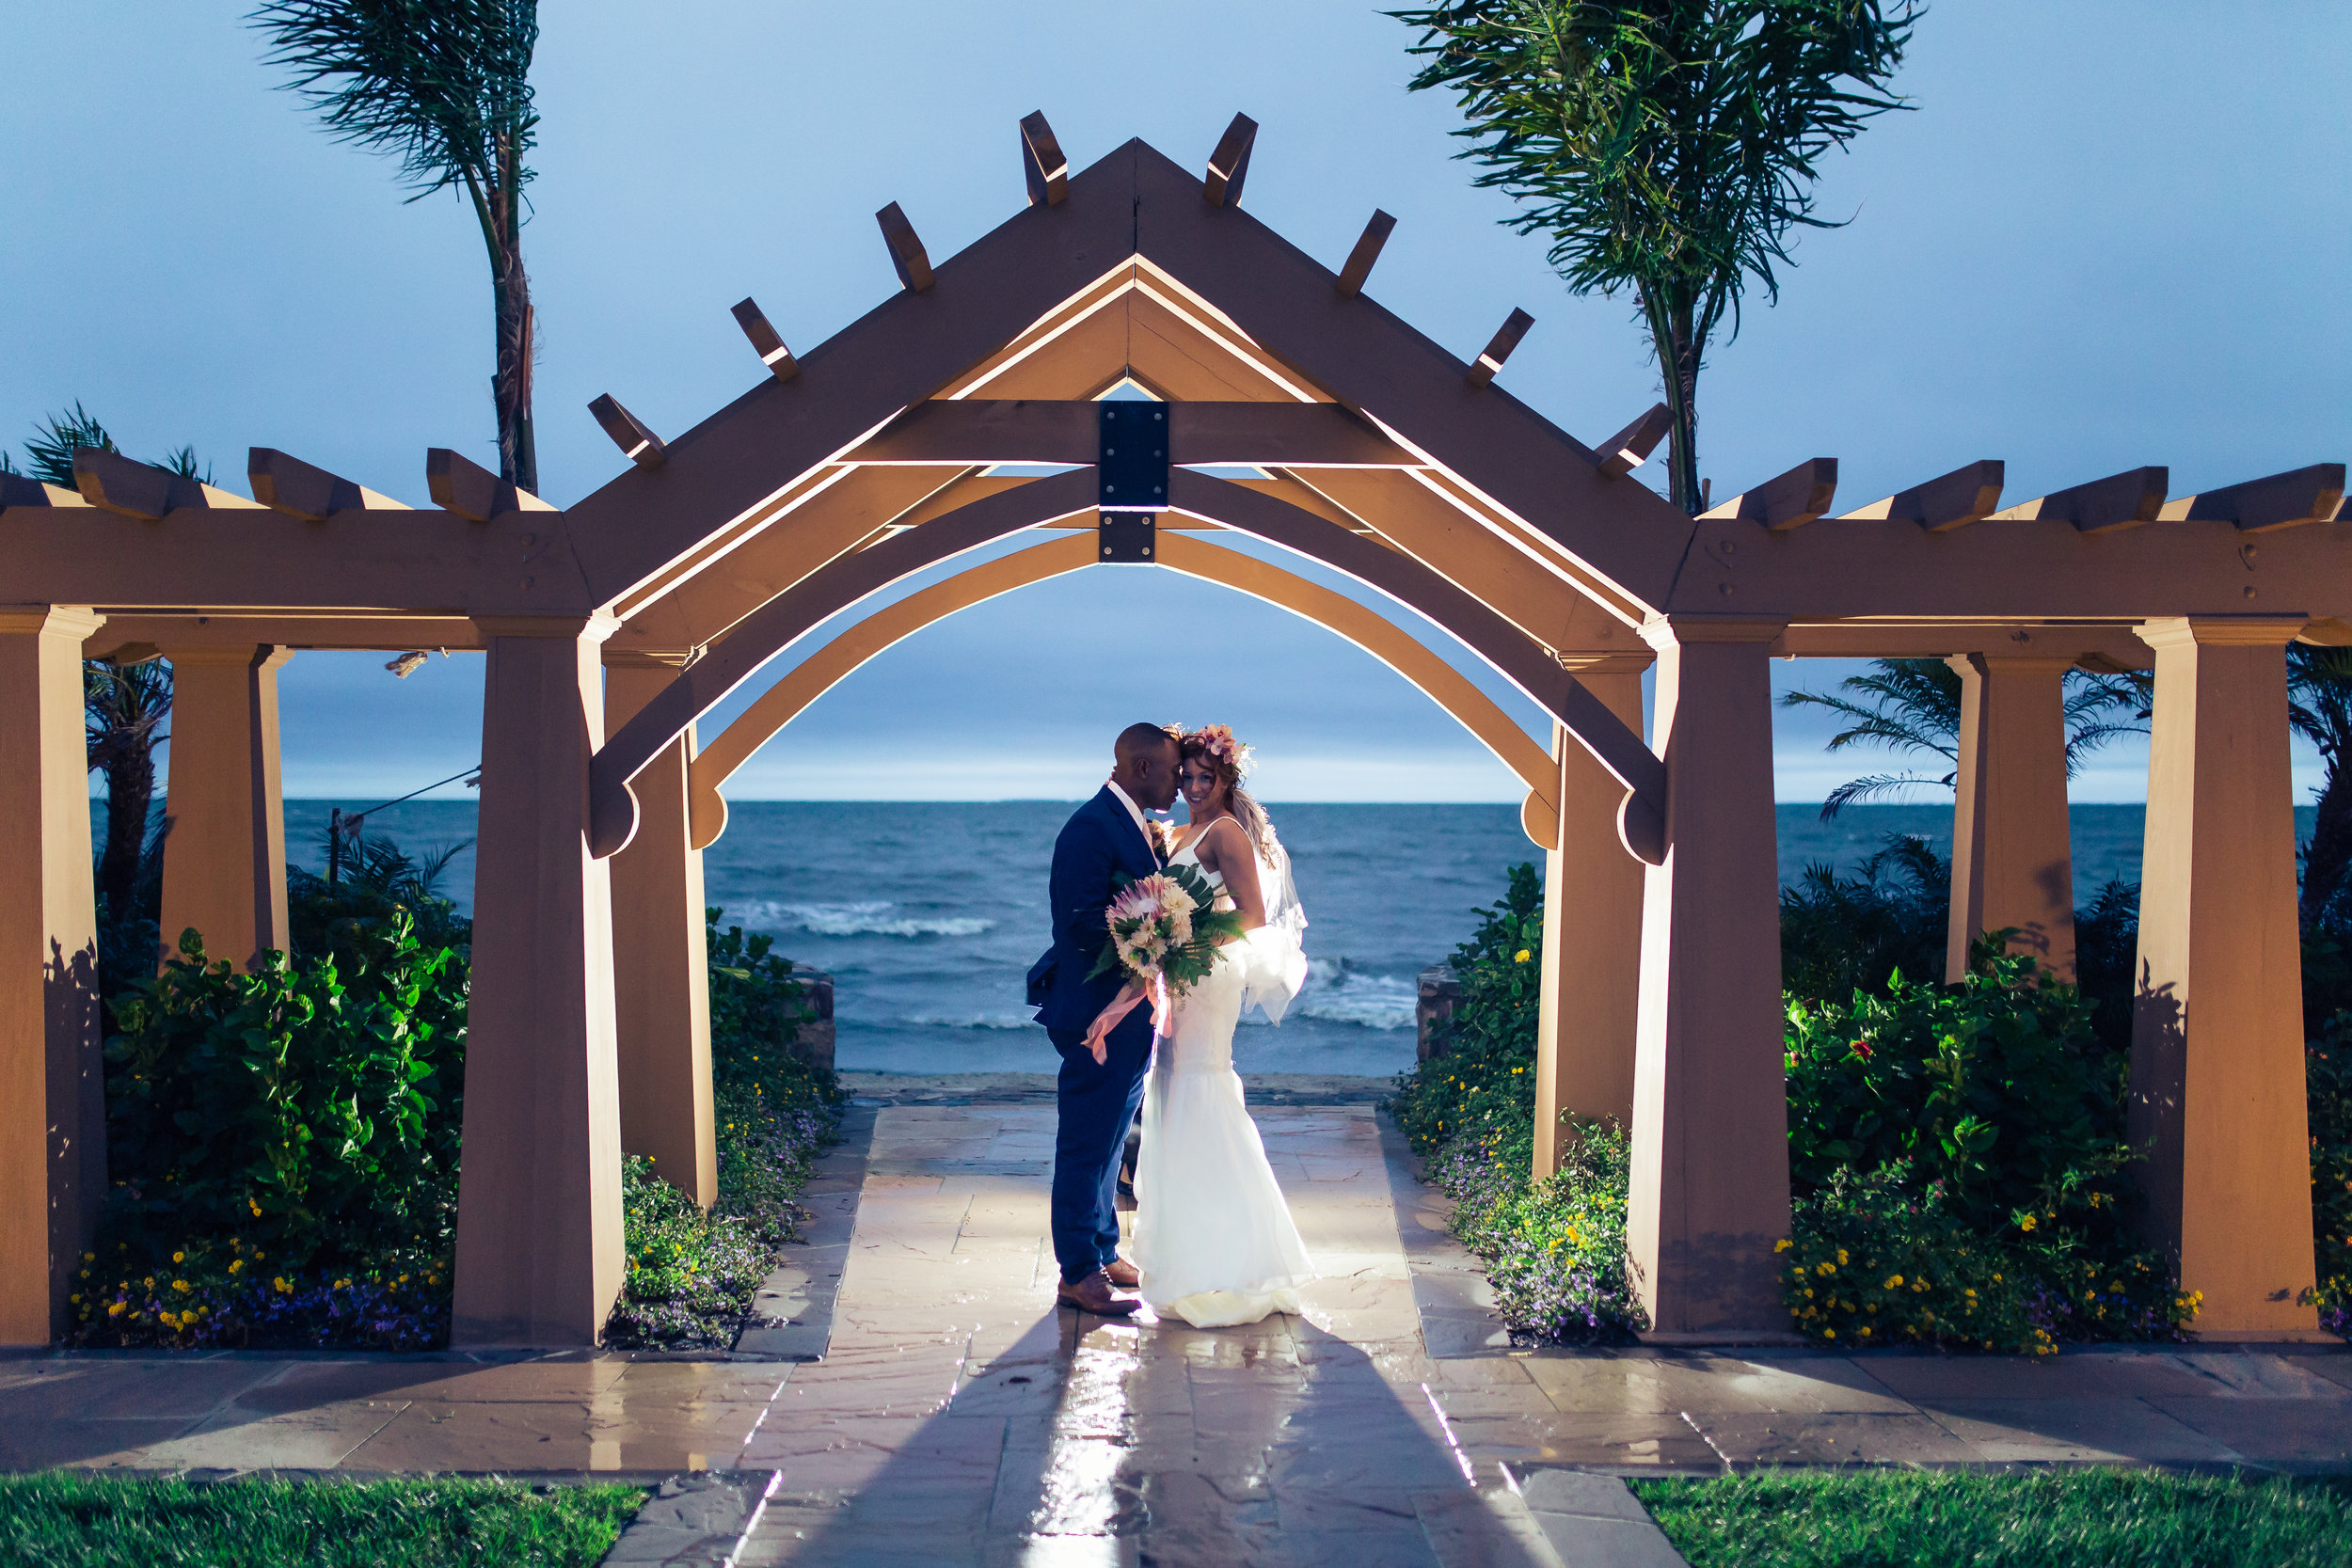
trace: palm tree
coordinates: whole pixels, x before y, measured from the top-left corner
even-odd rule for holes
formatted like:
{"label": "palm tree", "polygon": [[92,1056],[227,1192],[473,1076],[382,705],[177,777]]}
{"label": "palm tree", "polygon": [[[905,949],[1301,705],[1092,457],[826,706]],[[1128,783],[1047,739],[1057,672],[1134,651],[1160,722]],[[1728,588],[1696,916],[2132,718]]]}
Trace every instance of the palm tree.
{"label": "palm tree", "polygon": [[289,70],[292,82],[337,138],[402,159],[402,175],[417,191],[411,201],[443,189],[461,188],[471,202],[488,254],[494,287],[496,356],[493,384],[501,476],[526,490],[538,489],[532,421],[532,366],[535,326],[519,237],[537,120],[529,73],[538,31],[535,0],[267,0],[248,19],[273,41],[268,63]]}
{"label": "palm tree", "polygon": [[[1791,690],[1782,697],[1783,707],[1823,707],[1849,722],[1826,743],[1832,752],[1863,744],[1939,759],[1952,766],[1939,776],[1920,773],[1874,774],[1851,780],[1832,791],[1822,803],[1821,817],[1832,818],[1846,805],[1926,787],[1955,787],[1962,701],[1962,676],[1942,660],[1928,658],[1872,659],[1869,673],[1845,679],[1835,693]],[[2066,768],[2071,779],[2089,754],[2123,734],[2146,733],[2153,694],[2152,677],[2139,671],[2107,674],[2072,668],[2065,673]]]}
{"label": "palm tree", "polygon": [[1632,292],[1659,363],[1672,424],[1670,498],[1686,511],[1699,511],[1695,388],[1709,340],[1728,311],[1736,336],[1741,295],[1751,279],[1773,301],[1791,229],[1840,226],[1814,214],[1811,188],[1821,156],[1851,142],[1869,118],[1904,104],[1885,89],[1910,41],[1915,0],[1443,0],[1429,8],[1390,12],[1422,34],[1412,54],[1429,57],[1409,87],[1454,89],[1470,124],[1454,134],[1472,140],[1462,155],[1486,166],[1476,183],[1502,189],[1528,205],[1509,226],[1552,236],[1549,259],[1574,293]]}
{"label": "palm tree", "polygon": [[[139,918],[147,884],[157,870],[152,856],[163,835],[151,822],[155,781],[154,750],[167,737],[161,728],[172,702],[172,673],[161,659],[120,667],[100,660],[85,660],[87,752],[89,768],[104,775],[107,805],[105,835],[96,862],[96,885],[111,925]],[[72,408],[40,423],[24,445],[28,474],[66,489],[74,486],[73,455],[82,448],[119,451],[110,433],[76,401]],[[183,447],[158,466],[210,483],[210,474],[190,447]],[[14,467],[0,452],[0,467]]]}
{"label": "palm tree", "polygon": [[2287,645],[2291,726],[2319,751],[2324,766],[2323,783],[2315,793],[2314,832],[2304,849],[2299,912],[2304,930],[2341,929],[2349,911],[2343,907],[2352,884],[2352,772],[2344,765],[2352,759],[2352,648],[2312,646],[2297,642]]}

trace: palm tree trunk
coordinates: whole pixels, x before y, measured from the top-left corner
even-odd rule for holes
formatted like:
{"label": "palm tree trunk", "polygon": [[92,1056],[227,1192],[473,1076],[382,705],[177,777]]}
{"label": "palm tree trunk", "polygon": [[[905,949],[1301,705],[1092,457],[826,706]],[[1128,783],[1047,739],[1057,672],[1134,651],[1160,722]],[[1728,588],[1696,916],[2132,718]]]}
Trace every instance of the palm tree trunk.
{"label": "palm tree trunk", "polygon": [[1677,507],[1692,515],[1703,510],[1696,453],[1695,428],[1695,393],[1703,345],[1696,341],[1694,302],[1669,287],[1645,284],[1641,291],[1641,301],[1658,358],[1671,420],[1668,460],[1669,498]]}
{"label": "palm tree trunk", "polygon": [[508,236],[492,246],[497,356],[493,389],[498,420],[501,474],[525,491],[536,492],[538,486],[532,417],[532,355],[534,323],[528,278],[518,240]]}
{"label": "palm tree trunk", "polygon": [[106,802],[105,836],[97,873],[98,891],[105,901],[107,919],[118,922],[134,917],[137,911],[134,909],[154,787],[155,768],[151,750],[135,742],[100,763],[105,776]]}

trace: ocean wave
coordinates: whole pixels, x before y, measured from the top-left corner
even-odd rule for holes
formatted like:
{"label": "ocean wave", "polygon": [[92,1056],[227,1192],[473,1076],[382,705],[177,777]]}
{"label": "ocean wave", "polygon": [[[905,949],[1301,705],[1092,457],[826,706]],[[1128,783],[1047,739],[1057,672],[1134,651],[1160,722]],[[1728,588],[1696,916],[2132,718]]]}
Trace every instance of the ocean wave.
{"label": "ocean wave", "polygon": [[976,936],[990,930],[995,923],[983,918],[899,915],[893,912],[898,906],[887,901],[794,904],[762,901],[750,910],[751,918],[782,930],[800,930],[826,938],[874,935],[906,938]]}
{"label": "ocean wave", "polygon": [[962,1016],[914,1016],[901,1021],[909,1026],[1009,1031],[1026,1030],[1038,1027],[1028,1014],[990,1013]]}
{"label": "ocean wave", "polygon": [[1380,1030],[1412,1029],[1417,1022],[1418,987],[1415,981],[1352,971],[1341,966],[1327,982],[1318,985],[1313,974],[1292,1010],[1298,1015]]}

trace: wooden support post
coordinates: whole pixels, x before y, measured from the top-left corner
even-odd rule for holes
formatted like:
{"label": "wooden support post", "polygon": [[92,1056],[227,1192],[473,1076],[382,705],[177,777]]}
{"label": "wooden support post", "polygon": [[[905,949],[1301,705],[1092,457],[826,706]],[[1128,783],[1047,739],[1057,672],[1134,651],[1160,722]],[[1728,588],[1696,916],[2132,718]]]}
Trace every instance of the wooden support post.
{"label": "wooden support post", "polygon": [[1666,768],[1667,851],[1662,864],[1645,868],[1628,1239],[1642,1299],[1660,1342],[1788,1338],[1773,1244],[1790,1233],[1769,653],[1780,624],[1679,616],[1649,622],[1643,634],[1659,652],[1653,730]]}
{"label": "wooden support post", "polygon": [[2075,977],[2073,875],[2068,814],[2063,682],[2070,657],[1967,655],[1947,659],[1963,682],[1946,977],[1956,982],[1965,972],[1971,943],[1986,930],[2015,928],[2010,950],[2032,954],[2058,978],[2072,984]]}
{"label": "wooden support post", "polygon": [[2283,644],[2300,629],[2300,620],[2227,622],[2171,618],[2148,623],[2139,633],[2156,652],[2127,1135],[2146,1154],[2140,1177],[2153,1238],[2178,1260],[2182,1289],[2204,1295],[2193,1330],[2211,1339],[2319,1338],[2314,1307],[2297,1302],[2314,1280],[2296,859]]}
{"label": "wooden support post", "polygon": [[[1543,1179],[1557,1170],[1565,1115],[1632,1125],[1645,869],[1619,842],[1615,817],[1626,792],[1565,729],[1555,724],[1552,752],[1560,775],[1558,844],[1547,855],[1542,992],[1539,1018],[1534,1176]],[[1642,725],[1641,669],[1649,662],[1645,655],[1577,667],[1576,676],[1638,736]]]}
{"label": "wooden support post", "polygon": [[106,1191],[104,1118],[89,802],[84,736],[82,643],[103,622],[86,610],[32,605],[0,611],[0,1346],[45,1345],[68,1327],[70,1292]]}
{"label": "wooden support post", "polygon": [[[707,962],[702,853],[691,846],[687,801],[688,765],[696,743],[691,727],[632,781],[640,813],[638,833],[611,860],[615,952],[627,958],[614,968],[621,1148],[655,1160],[655,1172],[708,1209],[718,1195],[709,1033]],[[686,659],[606,650],[607,721],[613,728],[628,721],[673,679]]]}
{"label": "wooden support post", "polygon": [[453,1306],[453,1344],[591,1345],[597,1341],[622,1283],[624,1258],[609,866],[588,850],[588,763],[604,734],[598,647],[614,627],[609,618],[481,618],[487,653],[473,956]]}
{"label": "wooden support post", "polygon": [[243,973],[260,952],[288,948],[288,902],[280,765],[277,673],[292,657],[292,649],[268,645],[165,647],[174,673],[166,808],[172,826],[165,843],[159,937],[166,954],[176,949],[185,929],[198,931],[209,961],[227,960]]}

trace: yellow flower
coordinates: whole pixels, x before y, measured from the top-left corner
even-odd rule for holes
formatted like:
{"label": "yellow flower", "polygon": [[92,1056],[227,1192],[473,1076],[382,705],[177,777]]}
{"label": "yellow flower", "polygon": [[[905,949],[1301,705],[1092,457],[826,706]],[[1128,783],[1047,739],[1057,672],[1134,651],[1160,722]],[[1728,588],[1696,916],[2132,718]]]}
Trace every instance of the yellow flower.
{"label": "yellow flower", "polygon": [[1846,1265],[1849,1260],[1847,1251],[1841,1248],[1836,1252],[1836,1262],[1841,1266]]}
{"label": "yellow flower", "polygon": [[2030,1232],[2036,1228],[2037,1221],[2035,1216],[2027,1214],[2020,1222],[2021,1231]]}
{"label": "yellow flower", "polygon": [[119,1316],[126,1308],[126,1304],[118,1300],[108,1306],[108,1316]]}
{"label": "yellow flower", "polygon": [[1836,1331],[1833,1328],[1827,1328],[1825,1327],[1823,1331],[1825,1338],[1834,1339],[1836,1336]]}
{"label": "yellow flower", "polygon": [[1892,1290],[1900,1288],[1904,1282],[1902,1277],[1899,1273],[1890,1276],[1884,1281],[1883,1289]]}
{"label": "yellow flower", "polygon": [[183,1261],[185,1255],[183,1251],[175,1251],[172,1255],[172,1261],[179,1263]]}
{"label": "yellow flower", "polygon": [[232,1275],[241,1272],[245,1264],[245,1259],[238,1259],[231,1261],[229,1270]]}
{"label": "yellow flower", "polygon": [[256,1217],[260,1217],[262,1212],[257,1201],[249,1196],[248,1201],[252,1214]]}
{"label": "yellow flower", "polygon": [[183,1279],[180,1279],[172,1281],[172,1288],[176,1291],[183,1293],[188,1291],[191,1288],[188,1282]]}
{"label": "yellow flower", "polygon": [[1514,958],[1515,963],[1524,963],[1530,961],[1531,956],[1531,950],[1523,948],[1516,953]]}
{"label": "yellow flower", "polygon": [[1774,1248],[1775,1253],[1784,1252],[1790,1249],[1793,1243],[1789,1239],[1783,1238],[1776,1243]]}

